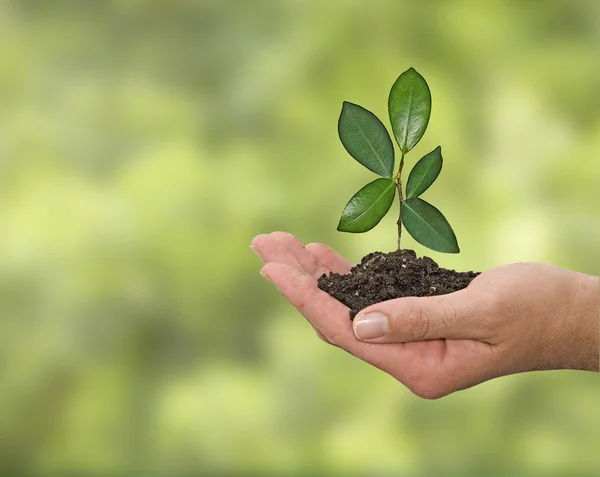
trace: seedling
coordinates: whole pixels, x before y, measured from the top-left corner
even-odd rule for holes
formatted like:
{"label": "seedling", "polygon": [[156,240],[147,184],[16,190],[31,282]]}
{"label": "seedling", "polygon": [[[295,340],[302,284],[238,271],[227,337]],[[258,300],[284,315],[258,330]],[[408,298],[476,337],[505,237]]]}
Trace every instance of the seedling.
{"label": "seedling", "polygon": [[362,107],[349,102],[344,102],[338,125],[339,136],[344,147],[353,158],[368,169],[382,177],[371,182],[358,191],[345,206],[337,230],[345,232],[358,233],[366,232],[376,226],[390,209],[397,191],[400,204],[398,223],[398,250],[401,244],[402,224],[417,242],[435,251],[455,254],[460,251],[454,231],[440,211],[420,197],[436,180],[442,168],[442,154],[439,146],[416,163],[409,175],[404,194],[402,176],[405,156],[419,141],[425,133],[431,113],[431,94],[425,79],[412,67],[399,76],[391,89],[388,101],[388,108],[392,130],[401,154],[398,169],[394,176],[395,153],[394,146],[385,126],[374,114]]}

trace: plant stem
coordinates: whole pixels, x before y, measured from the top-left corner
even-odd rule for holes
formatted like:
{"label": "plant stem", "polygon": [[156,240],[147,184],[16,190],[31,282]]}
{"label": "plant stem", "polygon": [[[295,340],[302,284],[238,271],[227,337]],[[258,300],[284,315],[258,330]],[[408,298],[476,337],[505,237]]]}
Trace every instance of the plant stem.
{"label": "plant stem", "polygon": [[400,162],[398,172],[396,176],[396,181],[398,193],[399,203],[400,205],[398,223],[397,221],[398,231],[398,240],[397,245],[399,251],[401,248],[401,243],[402,223],[401,219],[402,211],[403,196],[402,189],[402,184],[401,175],[404,163],[404,152],[402,154]]}

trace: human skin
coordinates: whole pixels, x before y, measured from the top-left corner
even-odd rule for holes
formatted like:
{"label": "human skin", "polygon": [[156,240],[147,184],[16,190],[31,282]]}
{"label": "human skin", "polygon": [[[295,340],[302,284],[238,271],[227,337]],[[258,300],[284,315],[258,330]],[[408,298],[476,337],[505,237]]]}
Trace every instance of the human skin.
{"label": "human skin", "polygon": [[348,273],[353,264],[324,244],[310,244],[305,247],[295,236],[282,232],[256,236],[250,246],[265,263],[260,271],[310,323],[321,339],[388,373],[422,398],[435,399],[500,376],[531,371],[567,369],[599,372],[599,278],[542,263],[521,263],[502,266],[482,273],[465,289],[446,295],[430,297],[406,297],[374,304],[360,311],[354,321],[350,321],[347,307],[317,287],[317,278],[327,272]]}

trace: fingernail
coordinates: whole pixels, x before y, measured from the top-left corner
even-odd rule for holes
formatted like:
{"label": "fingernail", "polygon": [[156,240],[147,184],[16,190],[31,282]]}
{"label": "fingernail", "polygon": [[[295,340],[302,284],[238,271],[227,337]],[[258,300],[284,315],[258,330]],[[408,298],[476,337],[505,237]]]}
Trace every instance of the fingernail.
{"label": "fingernail", "polygon": [[270,278],[267,274],[267,273],[262,270],[261,269],[260,273],[262,276],[270,282],[272,283],[271,279]]}
{"label": "fingernail", "polygon": [[354,332],[356,337],[361,340],[365,340],[379,338],[385,336],[389,330],[389,325],[387,316],[379,312],[374,312],[356,317],[353,323]]}
{"label": "fingernail", "polygon": [[266,262],[262,255],[258,246],[252,245],[250,245],[250,247],[255,254],[264,262],[262,263],[266,263]]}

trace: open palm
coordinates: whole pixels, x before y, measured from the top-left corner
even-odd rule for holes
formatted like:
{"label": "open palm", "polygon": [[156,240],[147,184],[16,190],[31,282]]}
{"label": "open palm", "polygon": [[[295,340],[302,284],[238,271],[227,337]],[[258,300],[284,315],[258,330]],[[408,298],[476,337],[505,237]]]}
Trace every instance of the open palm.
{"label": "open palm", "polygon": [[[485,363],[491,364],[495,350],[495,345],[473,339],[427,339],[427,331],[418,323],[413,323],[417,328],[414,332],[423,334],[423,340],[400,343],[377,344],[360,341],[354,335],[347,307],[317,287],[317,278],[327,272],[348,273],[353,264],[325,245],[319,244],[309,244],[305,248],[295,236],[281,232],[275,232],[268,235],[259,235],[252,241],[252,246],[260,255],[266,264],[261,271],[277,288],[309,321],[321,339],[339,347],[393,376],[419,396],[426,398],[436,398],[454,391],[459,387],[464,388],[493,377]],[[468,289],[458,292],[465,295],[482,280],[483,275],[475,280]],[[441,297],[431,297],[426,299],[435,300]]]}

